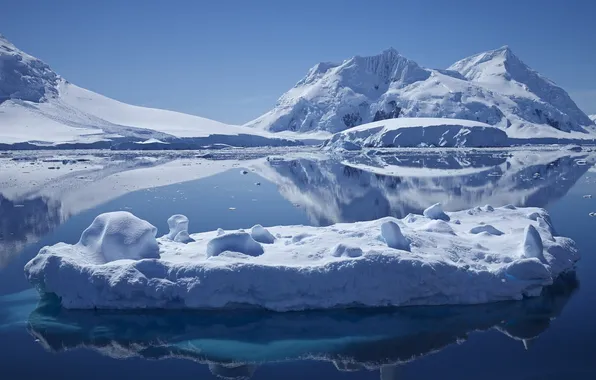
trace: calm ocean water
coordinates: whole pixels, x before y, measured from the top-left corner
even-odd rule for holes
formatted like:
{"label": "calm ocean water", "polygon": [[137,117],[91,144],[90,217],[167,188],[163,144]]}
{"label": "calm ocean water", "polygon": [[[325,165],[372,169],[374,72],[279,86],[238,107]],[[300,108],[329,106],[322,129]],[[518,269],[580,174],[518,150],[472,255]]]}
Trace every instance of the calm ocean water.
{"label": "calm ocean water", "polygon": [[[64,215],[68,200],[67,191],[52,198],[40,196],[5,197],[0,187],[0,368],[3,378],[83,378],[87,379],[172,378],[183,379],[212,378],[301,379],[307,377],[333,379],[423,379],[427,378],[470,379],[596,379],[596,256],[596,218],[588,215],[596,210],[596,171],[578,160],[587,159],[581,153],[549,152],[475,152],[469,153],[390,154],[335,158],[315,157],[272,158],[242,174],[239,167],[197,180],[131,192],[73,215]],[[221,312],[145,312],[69,311],[61,309],[54,299],[41,300],[24,278],[23,267],[43,246],[63,241],[73,244],[98,213],[126,209],[157,226],[161,234],[167,231],[166,218],[178,212],[190,217],[190,233],[218,229],[246,228],[258,223],[265,225],[305,224],[318,225],[374,219],[389,215],[401,217],[440,201],[450,211],[488,204],[544,207],[549,211],[558,234],[573,238],[583,255],[576,272],[561,278],[541,296],[523,301],[463,307],[425,307],[373,310],[342,310],[296,313],[274,313],[244,310]]]}

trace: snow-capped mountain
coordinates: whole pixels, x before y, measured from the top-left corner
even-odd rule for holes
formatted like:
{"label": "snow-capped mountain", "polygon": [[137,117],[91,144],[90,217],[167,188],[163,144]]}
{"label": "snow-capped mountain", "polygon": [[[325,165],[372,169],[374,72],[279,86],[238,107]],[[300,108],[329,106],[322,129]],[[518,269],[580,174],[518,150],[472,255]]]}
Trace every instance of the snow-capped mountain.
{"label": "snow-capped mountain", "polygon": [[506,47],[502,48],[473,56],[457,62],[445,70],[427,69],[401,55],[395,49],[389,49],[376,56],[366,57],[357,56],[340,63],[321,63],[313,67],[305,77],[279,99],[275,108],[245,125],[275,132],[288,130],[303,132],[319,131],[338,132],[364,123],[398,117],[440,117],[479,121],[505,129],[511,137],[569,137],[580,138],[588,133],[584,127],[593,123],[577,106],[565,91],[527,66]]}
{"label": "snow-capped mountain", "polygon": [[20,50],[0,34],[0,144],[16,144],[21,143],[42,144],[89,144],[114,141],[151,141],[154,145],[163,142],[205,145],[219,143],[242,146],[263,145],[280,145],[288,142],[266,132],[239,126],[233,126],[196,116],[165,110],[134,106],[114,100],[71,84],[57,74],[44,62]]}
{"label": "snow-capped mountain", "polygon": [[595,124],[596,122],[596,114],[592,115],[589,115],[589,117]]}

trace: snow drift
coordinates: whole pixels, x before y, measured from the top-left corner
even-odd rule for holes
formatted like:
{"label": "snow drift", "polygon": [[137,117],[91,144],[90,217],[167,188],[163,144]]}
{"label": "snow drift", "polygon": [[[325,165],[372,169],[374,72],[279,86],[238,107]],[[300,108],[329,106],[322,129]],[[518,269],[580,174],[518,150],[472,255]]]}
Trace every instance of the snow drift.
{"label": "snow drift", "polygon": [[453,119],[429,118],[402,118],[398,119],[383,120],[354,127],[338,133],[324,144],[329,147],[338,149],[355,150],[365,147],[502,147],[508,145],[508,135],[502,130],[484,123]]}
{"label": "snow drift", "polygon": [[[280,311],[362,306],[374,307],[385,306],[458,304],[476,304],[536,296],[560,274],[573,268],[579,256],[571,239],[555,236],[548,214],[543,209],[506,207],[494,208],[489,206],[446,214],[435,204],[422,215],[409,215],[402,220],[389,217],[367,222],[334,225],[327,227],[283,226],[265,228],[257,226],[249,231],[214,231],[190,235],[194,241],[185,243],[174,241],[168,236],[155,240],[153,226],[126,212],[101,214],[86,231],[103,231],[92,234],[84,233],[79,243],[72,245],[61,243],[43,249],[24,267],[27,278],[40,292],[57,294],[65,308],[131,309],[136,308],[189,308],[206,309],[251,306]],[[97,247],[110,248],[110,253],[98,255]],[[258,243],[264,237],[269,238],[266,243]],[[154,248],[160,246],[158,259]]]}

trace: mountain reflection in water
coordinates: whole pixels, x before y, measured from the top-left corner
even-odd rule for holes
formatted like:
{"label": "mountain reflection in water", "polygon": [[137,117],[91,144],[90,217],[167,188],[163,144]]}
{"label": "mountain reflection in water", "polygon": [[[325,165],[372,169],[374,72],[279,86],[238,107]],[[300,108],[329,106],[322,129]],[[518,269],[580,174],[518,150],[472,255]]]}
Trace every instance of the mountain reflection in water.
{"label": "mountain reflection in water", "polygon": [[[351,222],[376,219],[387,216],[404,217],[409,213],[420,213],[430,205],[441,201],[446,211],[455,211],[484,205],[501,206],[512,204],[516,206],[543,207],[560,198],[583,176],[594,162],[595,157],[587,154],[570,154],[563,152],[466,153],[462,152],[439,152],[416,155],[406,152],[377,155],[360,155],[340,159],[327,157],[323,158],[272,159],[259,168],[259,173],[279,186],[280,193],[289,200],[305,209],[313,225],[327,225],[340,222]],[[577,165],[577,160],[586,160],[587,165]]]}

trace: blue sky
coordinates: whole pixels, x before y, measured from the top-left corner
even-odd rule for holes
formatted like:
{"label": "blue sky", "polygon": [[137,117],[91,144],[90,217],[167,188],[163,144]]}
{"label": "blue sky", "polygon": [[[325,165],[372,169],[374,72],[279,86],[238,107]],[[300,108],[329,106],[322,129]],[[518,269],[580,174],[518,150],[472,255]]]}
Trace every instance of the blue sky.
{"label": "blue sky", "polygon": [[444,68],[460,58],[508,44],[522,60],[566,89],[584,111],[596,114],[596,0],[502,0],[498,1],[456,0],[379,1],[375,0],[303,0],[299,1],[231,0],[194,1],[120,0],[87,1],[73,0],[0,0],[0,31],[19,48],[43,60],[66,79],[80,86],[128,103],[177,110],[231,123],[243,123],[260,115],[272,107],[278,97],[304,76],[309,68],[320,61],[341,61],[354,55],[373,55],[391,46],[423,66]]}

